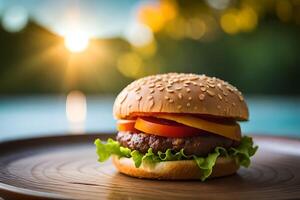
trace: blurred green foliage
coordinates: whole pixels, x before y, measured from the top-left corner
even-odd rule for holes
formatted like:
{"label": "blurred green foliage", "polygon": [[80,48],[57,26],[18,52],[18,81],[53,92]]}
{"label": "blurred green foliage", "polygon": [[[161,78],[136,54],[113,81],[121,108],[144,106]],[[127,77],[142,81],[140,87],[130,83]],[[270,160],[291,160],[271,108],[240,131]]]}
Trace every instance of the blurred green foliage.
{"label": "blurred green foliage", "polygon": [[[136,48],[122,38],[104,39],[92,39],[89,49],[85,52],[77,54],[70,53],[64,46],[63,38],[38,25],[31,21],[22,31],[15,33],[9,33],[0,27],[0,95],[14,94],[53,93],[66,93],[74,89],[89,93],[116,93],[133,80],[141,76],[167,72],[189,72],[219,77],[235,85],[246,94],[265,94],[300,95],[299,79],[300,75],[300,26],[289,21],[285,22],[278,20],[274,12],[267,12],[259,18],[259,22],[254,30],[232,34],[227,34],[219,30],[215,33],[210,34],[214,37],[206,40],[197,40],[187,37],[179,39],[173,38],[163,31],[154,32],[155,41],[153,53],[145,53],[142,48]],[[128,60],[142,69],[142,73],[132,77],[126,70],[137,70],[129,66],[123,72],[118,67],[121,57],[128,54],[124,62]],[[187,17],[194,17],[192,10],[204,4],[196,2],[189,4],[179,0],[178,4],[181,15]],[[210,13],[213,11],[205,9],[202,13]]]}

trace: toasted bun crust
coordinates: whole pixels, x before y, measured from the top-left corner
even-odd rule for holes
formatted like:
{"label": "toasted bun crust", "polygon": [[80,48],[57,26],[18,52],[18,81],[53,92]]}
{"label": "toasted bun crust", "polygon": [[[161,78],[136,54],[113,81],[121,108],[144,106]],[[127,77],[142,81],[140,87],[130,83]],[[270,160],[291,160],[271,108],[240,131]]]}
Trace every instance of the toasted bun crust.
{"label": "toasted bun crust", "polygon": [[[199,180],[202,174],[201,170],[199,168],[196,163],[192,160],[172,161],[168,161],[157,163],[154,165],[147,165],[143,163],[139,168],[136,168],[132,159],[130,158],[118,158],[117,156],[113,156],[113,162],[119,172],[131,176],[139,178],[155,179],[168,180],[191,180],[195,179]],[[208,178],[220,177],[234,174],[239,169],[239,165],[237,165],[234,159],[228,158],[224,158],[220,157],[222,158],[218,158],[214,167],[211,176]]]}
{"label": "toasted bun crust", "polygon": [[133,82],[123,89],[116,99],[113,108],[113,112],[116,119],[125,119],[138,113],[165,113],[188,114],[196,114],[227,118],[232,118],[236,120],[248,120],[249,115],[247,105],[240,91],[238,91],[235,87],[220,79],[203,75],[176,73],[169,73],[145,77],[137,80]]}

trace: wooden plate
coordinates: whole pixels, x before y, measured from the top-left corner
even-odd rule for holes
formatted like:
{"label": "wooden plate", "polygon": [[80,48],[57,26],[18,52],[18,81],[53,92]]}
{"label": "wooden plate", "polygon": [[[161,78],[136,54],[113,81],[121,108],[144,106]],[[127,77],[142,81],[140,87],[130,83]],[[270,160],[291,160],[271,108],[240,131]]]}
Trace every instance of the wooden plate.
{"label": "wooden plate", "polygon": [[197,199],[300,199],[300,141],[295,139],[256,136],[255,141],[260,147],[258,153],[253,159],[252,166],[247,169],[241,168],[236,175],[223,178],[209,180],[205,182],[195,181],[165,181],[145,180],[128,177],[118,173],[109,161],[102,164],[98,163],[93,142],[95,138],[105,139],[112,135],[72,135],[68,136],[62,136],[13,141],[0,144],[0,198],[9,199],[105,199]]}

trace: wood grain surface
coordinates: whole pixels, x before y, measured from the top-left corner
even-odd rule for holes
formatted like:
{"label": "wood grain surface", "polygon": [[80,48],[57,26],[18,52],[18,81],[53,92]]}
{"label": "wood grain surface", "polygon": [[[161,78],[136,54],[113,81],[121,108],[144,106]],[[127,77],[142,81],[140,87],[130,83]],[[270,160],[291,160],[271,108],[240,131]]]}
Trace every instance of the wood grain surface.
{"label": "wood grain surface", "polygon": [[296,139],[290,139],[258,136],[254,137],[255,141],[259,146],[259,151],[253,159],[252,166],[247,169],[241,168],[236,175],[223,178],[212,179],[205,182],[195,181],[165,181],[145,180],[128,177],[118,173],[112,165],[111,161],[101,164],[97,162],[93,140],[97,137],[104,139],[112,135],[71,135],[69,136],[62,136],[32,139],[8,142],[0,144],[0,197],[7,199],[144,199],[236,199],[300,199],[300,141]]}

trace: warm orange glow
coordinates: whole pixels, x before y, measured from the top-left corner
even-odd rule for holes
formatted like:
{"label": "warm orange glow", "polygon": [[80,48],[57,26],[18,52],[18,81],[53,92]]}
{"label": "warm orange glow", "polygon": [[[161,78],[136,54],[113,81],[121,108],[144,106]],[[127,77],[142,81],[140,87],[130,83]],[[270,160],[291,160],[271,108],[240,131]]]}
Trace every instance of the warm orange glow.
{"label": "warm orange glow", "polygon": [[247,6],[243,7],[245,8],[242,8],[238,15],[238,21],[239,29],[242,31],[247,31],[245,32],[252,31],[257,26],[258,18],[256,12],[251,7]]}
{"label": "warm orange glow", "polygon": [[167,22],[175,18],[177,14],[177,10],[174,2],[170,1],[163,1],[157,4],[146,4],[141,7],[138,14],[138,17],[140,21],[150,27],[153,32],[157,32],[161,30]]}
{"label": "warm orange glow", "polygon": [[83,32],[77,31],[71,31],[65,35],[65,45],[68,50],[74,53],[82,52],[87,49],[87,48],[89,45],[89,37],[85,34]]}
{"label": "warm orange glow", "polygon": [[239,30],[237,18],[237,10],[235,9],[231,9],[231,10],[225,13],[221,18],[220,23],[222,28],[226,33],[230,34],[234,34],[238,33]]}
{"label": "warm orange glow", "polygon": [[239,32],[245,32],[252,31],[256,27],[258,22],[258,18],[257,14],[253,8],[249,6],[245,6],[240,10],[234,9],[230,9],[221,16],[220,23],[222,28],[226,33],[231,34],[235,34]]}
{"label": "warm orange glow", "polygon": [[160,4],[161,11],[163,16],[166,22],[167,21],[174,19],[177,15],[177,9],[176,5],[174,1],[170,1],[165,0],[164,2],[163,0]]}

